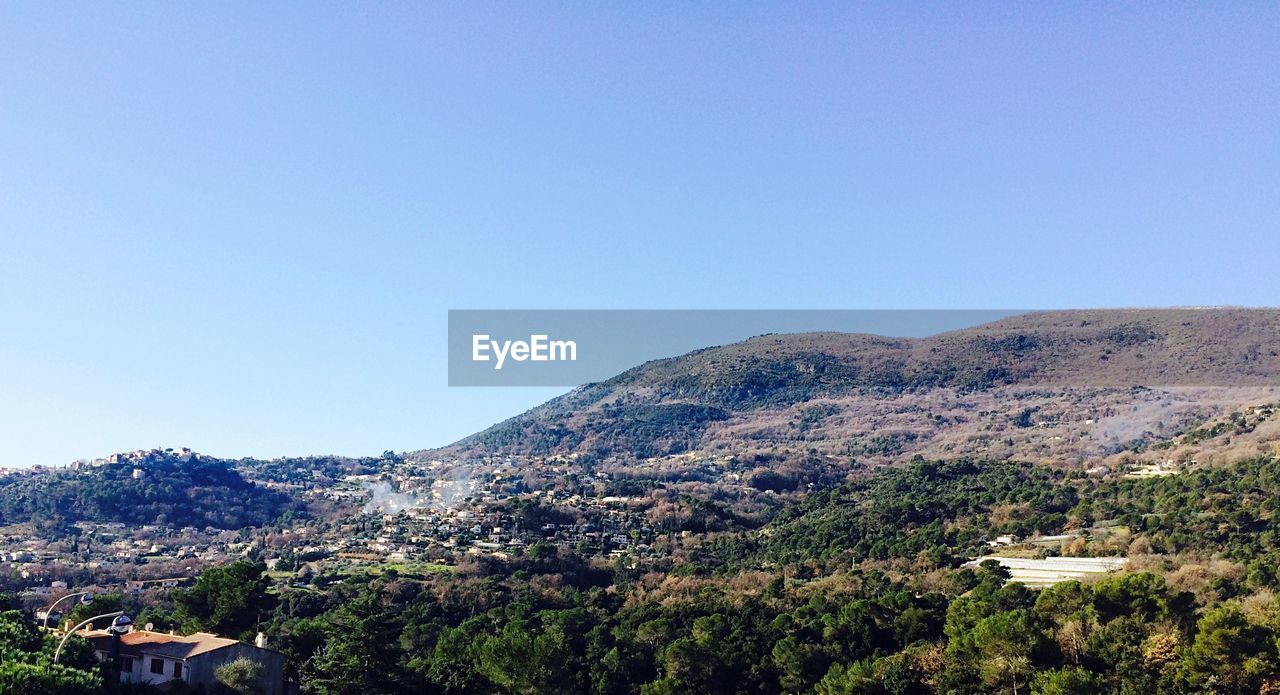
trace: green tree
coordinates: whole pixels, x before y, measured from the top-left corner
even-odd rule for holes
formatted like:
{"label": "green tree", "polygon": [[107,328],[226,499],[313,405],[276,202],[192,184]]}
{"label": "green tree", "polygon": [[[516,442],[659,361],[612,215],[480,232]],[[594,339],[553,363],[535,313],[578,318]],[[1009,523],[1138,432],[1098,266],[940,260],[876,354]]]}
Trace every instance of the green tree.
{"label": "green tree", "polygon": [[264,565],[241,560],[222,567],[210,568],[202,573],[193,587],[188,590],[175,592],[176,612],[185,628],[251,639],[259,620],[270,612],[275,602],[268,592],[269,583]]}
{"label": "green tree", "polygon": [[875,673],[874,665],[869,658],[846,666],[841,664],[833,664],[827,672],[816,685],[816,695],[854,695],[883,692]]}
{"label": "green tree", "polygon": [[1036,628],[1028,611],[1020,609],[1002,613],[980,620],[973,630],[972,643],[977,653],[979,673],[984,685],[992,689],[1007,690],[1014,695],[1024,691],[1031,672],[1031,656],[1043,638],[1042,633]]}
{"label": "green tree", "polygon": [[776,643],[771,653],[774,664],[780,673],[780,683],[784,692],[801,692],[810,689],[829,669],[831,660],[819,644],[801,640],[794,635],[789,635]]}
{"label": "green tree", "polygon": [[350,693],[365,695],[388,695],[406,690],[408,675],[401,665],[408,660],[399,647],[399,636],[402,628],[392,607],[386,604],[379,585],[364,589],[330,613],[325,643],[302,668],[304,692],[320,695],[344,695]]}
{"label": "green tree", "polygon": [[1279,670],[1277,662],[1277,647],[1274,632],[1250,622],[1237,604],[1225,604],[1207,612],[1197,624],[1196,637],[1183,664],[1182,676],[1189,685],[1202,691],[1230,695],[1259,692],[1263,682],[1275,678]]}
{"label": "green tree", "polygon": [[1120,616],[1129,615],[1152,621],[1167,615],[1170,611],[1169,594],[1164,578],[1151,572],[1133,572],[1106,578],[1096,584],[1093,588],[1096,608],[1104,622]]}
{"label": "green tree", "polygon": [[508,692],[518,695],[530,695],[574,692],[571,673],[567,670],[573,657],[564,633],[558,626],[545,626],[549,629],[541,629],[530,621],[514,620],[505,625],[499,633],[489,636],[481,643],[479,651],[479,671]]}
{"label": "green tree", "polygon": [[1105,691],[1105,684],[1102,678],[1096,674],[1079,667],[1067,667],[1060,669],[1041,672],[1034,680],[1032,689],[1033,695],[1094,695]]}
{"label": "green tree", "polygon": [[263,667],[259,662],[244,658],[239,658],[223,664],[215,669],[215,680],[225,688],[236,695],[260,695],[262,691],[261,682],[263,674]]}
{"label": "green tree", "polygon": [[103,691],[103,680],[96,674],[59,665],[3,661],[0,665],[0,693],[7,695],[47,695],[54,693],[61,695],[97,695]]}
{"label": "green tree", "polygon": [[1093,594],[1089,587],[1077,581],[1067,581],[1049,587],[1041,591],[1035,602],[1034,613],[1045,624],[1051,626],[1054,640],[1057,644],[1064,659],[1071,664],[1079,664],[1085,655],[1089,638],[1098,627],[1097,612],[1093,604]]}
{"label": "green tree", "polygon": [[[81,622],[95,616],[124,610],[124,597],[119,594],[104,594],[106,595],[95,596],[93,602],[86,604],[77,602],[68,615],[68,619],[72,621],[72,625],[77,625]],[[103,629],[111,624],[113,618],[106,618],[93,622],[93,628]]]}
{"label": "green tree", "polygon": [[46,695],[50,693],[65,693],[69,695],[87,695],[101,692],[103,685],[96,662],[84,641],[77,638],[71,639],[71,648],[64,653],[66,661],[58,665],[51,664],[53,636],[42,634],[35,624],[18,611],[0,611],[0,693],[7,695]]}
{"label": "green tree", "polygon": [[475,653],[485,636],[489,621],[482,617],[476,616],[466,619],[457,627],[443,629],[425,665],[419,667],[431,682],[439,686],[442,692],[453,695],[487,691],[492,689],[492,684],[476,671],[475,664],[477,660]]}

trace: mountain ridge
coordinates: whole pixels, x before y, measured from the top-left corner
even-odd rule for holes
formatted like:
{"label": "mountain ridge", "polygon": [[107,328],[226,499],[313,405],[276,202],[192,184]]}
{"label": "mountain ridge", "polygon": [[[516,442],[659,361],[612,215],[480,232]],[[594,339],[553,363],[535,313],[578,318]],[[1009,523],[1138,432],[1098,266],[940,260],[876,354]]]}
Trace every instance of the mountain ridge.
{"label": "mountain ridge", "polygon": [[[1209,308],[1065,310],[1022,314],[973,327],[915,339],[840,333],[771,334],[644,363],[602,382],[589,384],[443,448],[410,454],[575,454],[648,457],[705,448],[709,440],[723,450],[735,437],[706,438],[709,430],[743,427],[811,403],[839,411],[849,404],[925,401],[944,396],[980,403],[1025,399],[1028,392],[1048,390],[1063,398],[1098,399],[1108,408],[1124,404],[1126,390],[1145,389],[1178,394],[1189,408],[1206,397],[1184,395],[1197,389],[1217,390],[1211,399],[1215,410],[1271,397],[1264,391],[1280,383],[1280,309],[1217,307]],[[1240,395],[1221,394],[1230,389],[1240,390]]]}

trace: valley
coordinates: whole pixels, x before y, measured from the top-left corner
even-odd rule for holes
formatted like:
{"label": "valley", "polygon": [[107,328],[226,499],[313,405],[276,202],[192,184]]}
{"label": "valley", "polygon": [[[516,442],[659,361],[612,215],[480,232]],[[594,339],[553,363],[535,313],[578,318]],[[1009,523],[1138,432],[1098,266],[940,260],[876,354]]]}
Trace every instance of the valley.
{"label": "valley", "polygon": [[[69,590],[94,590],[162,628],[247,629],[242,622],[193,622],[186,611],[197,578],[233,568],[260,579],[261,629],[288,658],[289,676],[314,692],[489,692],[710,693],[1003,692],[1034,679],[1039,692],[1205,692],[1207,679],[1238,678],[1237,693],[1280,684],[1279,622],[1280,558],[1280,367],[1268,338],[1280,334],[1277,312],[1258,310],[1050,312],[922,340],[833,335],[767,336],[638,367],[602,384],[588,385],[446,448],[355,458],[331,456],[226,460],[185,449],[139,450],[64,467],[0,471],[0,595],[33,614]],[[1260,635],[1243,648],[1264,666],[1237,673],[1203,657],[1221,620]],[[335,649],[384,665],[376,674],[349,665]]]}

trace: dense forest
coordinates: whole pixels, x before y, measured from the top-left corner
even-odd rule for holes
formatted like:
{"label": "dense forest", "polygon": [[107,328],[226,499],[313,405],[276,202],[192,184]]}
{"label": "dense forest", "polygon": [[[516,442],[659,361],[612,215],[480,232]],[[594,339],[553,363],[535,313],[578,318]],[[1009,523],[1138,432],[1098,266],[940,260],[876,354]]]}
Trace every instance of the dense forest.
{"label": "dense forest", "polygon": [[1274,585],[1280,556],[1280,458],[1260,457],[1223,467],[1197,467],[1179,475],[1140,480],[1102,480],[1081,474],[1013,462],[916,462],[899,469],[886,469],[859,481],[817,492],[779,514],[762,533],[723,536],[705,543],[692,554],[693,571],[722,573],[792,562],[818,573],[860,562],[877,560],[902,571],[931,571],[983,553],[988,539],[1004,534],[1024,538],[1042,534],[1076,534],[1080,540],[1067,548],[1078,554],[1124,555],[1131,550],[1168,559],[1182,555],[1211,556],[1241,564],[1260,587]]}
{"label": "dense forest", "polygon": [[[813,493],[799,503],[780,512],[765,533],[717,539],[702,546],[694,556],[700,566],[709,571],[741,570],[767,563],[798,562],[816,566],[846,566],[864,560],[914,559],[923,554],[930,568],[955,564],[960,559],[978,554],[987,539],[1003,534],[1057,533],[1068,521],[1066,514],[1076,505],[1083,478],[1047,468],[1015,463],[939,462],[917,461],[902,469],[887,469],[856,482]],[[992,515],[1001,506],[1012,513]]]}
{"label": "dense forest", "polygon": [[[1048,695],[1099,693],[1275,693],[1280,684],[1280,600],[1265,589],[1241,594],[1242,584],[1203,597],[1172,585],[1156,572],[1130,572],[1089,584],[1066,582],[1038,592],[1007,581],[1007,572],[994,563],[953,572],[929,591],[911,578],[855,569],[805,583],[765,574],[741,576],[731,582],[693,578],[642,578],[588,567],[578,559],[537,551],[516,563],[469,570],[438,585],[402,580],[392,572],[368,582],[337,585],[326,591],[269,592],[261,567],[244,561],[207,572],[193,589],[176,594],[168,609],[144,608],[141,620],[239,635],[256,628],[251,616],[263,609],[305,692],[320,695],[402,693],[780,694],[1041,693]],[[0,613],[0,687],[6,692],[97,692],[102,682],[85,645],[73,640],[67,667],[49,666],[50,642],[17,612]]]}
{"label": "dense forest", "polygon": [[778,576],[731,584],[669,580],[657,586],[522,581],[522,576],[468,580],[443,597],[414,584],[388,580],[343,589],[311,606],[298,600],[280,608],[281,627],[300,660],[302,672],[309,692],[574,693],[918,693],[1027,692],[1050,693],[1258,693],[1275,687],[1279,673],[1280,602],[1269,594],[1204,602],[1149,572],[1123,574],[1089,585],[1069,581],[1038,593],[1008,582],[998,565],[955,572],[940,591],[928,591],[877,572],[851,572],[809,585],[789,585]]}

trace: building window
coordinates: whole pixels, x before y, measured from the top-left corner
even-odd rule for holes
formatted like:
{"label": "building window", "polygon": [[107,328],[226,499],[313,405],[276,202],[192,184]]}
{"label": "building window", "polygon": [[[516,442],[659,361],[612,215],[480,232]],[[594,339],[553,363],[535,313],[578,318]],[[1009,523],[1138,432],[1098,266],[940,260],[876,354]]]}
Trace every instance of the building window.
{"label": "building window", "polygon": [[133,670],[133,658],[128,656],[120,656],[120,667],[122,672],[131,673]]}
{"label": "building window", "polygon": [[150,666],[150,671],[155,674],[164,674],[164,663],[162,659],[156,658],[152,658]]}
{"label": "building window", "polygon": [[173,678],[177,679],[182,677],[183,666],[182,662],[176,661],[173,663],[173,667],[172,674]]}

